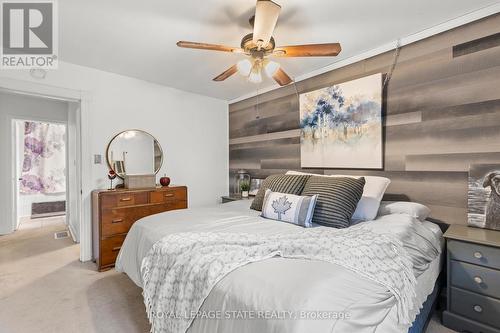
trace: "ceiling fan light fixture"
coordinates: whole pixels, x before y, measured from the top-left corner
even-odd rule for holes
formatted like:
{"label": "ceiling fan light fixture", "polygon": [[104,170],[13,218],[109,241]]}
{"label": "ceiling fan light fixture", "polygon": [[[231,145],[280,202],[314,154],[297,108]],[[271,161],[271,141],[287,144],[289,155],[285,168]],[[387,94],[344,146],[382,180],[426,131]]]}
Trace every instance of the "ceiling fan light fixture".
{"label": "ceiling fan light fixture", "polygon": [[239,74],[243,75],[244,76],[249,76],[252,70],[253,65],[251,61],[248,59],[244,59],[237,62],[237,67]]}
{"label": "ceiling fan light fixture", "polygon": [[262,82],[262,78],[261,71],[259,70],[252,70],[252,71],[248,77],[248,80],[253,83],[260,83]]}
{"label": "ceiling fan light fixture", "polygon": [[276,73],[280,67],[280,64],[276,62],[272,61],[269,61],[265,64],[264,69],[264,70],[266,74],[269,78],[272,78],[275,73],[276,75]]}

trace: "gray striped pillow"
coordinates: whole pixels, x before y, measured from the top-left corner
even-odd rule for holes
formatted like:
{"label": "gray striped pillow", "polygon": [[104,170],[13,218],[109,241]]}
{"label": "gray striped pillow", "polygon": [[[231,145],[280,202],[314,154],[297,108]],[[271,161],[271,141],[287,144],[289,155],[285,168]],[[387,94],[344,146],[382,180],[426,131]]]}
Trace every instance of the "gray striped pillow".
{"label": "gray striped pillow", "polygon": [[333,177],[322,177],[312,176],[307,182],[301,195],[306,196],[318,195],[312,222],[321,225],[337,228],[345,228],[349,226],[351,218],[362,195],[365,182],[365,178]]}
{"label": "gray striped pillow", "polygon": [[308,175],[290,175],[278,174],[276,175],[272,175],[266,178],[263,182],[261,186],[252,203],[250,208],[259,211],[261,211],[266,190],[269,189],[274,192],[286,193],[289,194],[300,195],[303,190],[307,180],[312,176]]}

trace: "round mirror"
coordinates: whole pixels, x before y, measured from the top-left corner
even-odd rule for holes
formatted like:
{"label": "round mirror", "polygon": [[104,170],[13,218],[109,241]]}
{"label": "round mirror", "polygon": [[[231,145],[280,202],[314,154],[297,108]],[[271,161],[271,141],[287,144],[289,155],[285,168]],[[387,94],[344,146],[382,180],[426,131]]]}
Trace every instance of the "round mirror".
{"label": "round mirror", "polygon": [[156,174],[161,168],[163,161],[163,151],[158,141],[150,134],[141,130],[127,130],[116,135],[109,143],[106,154],[109,167],[116,172],[117,175],[122,178],[126,175],[137,175]]}

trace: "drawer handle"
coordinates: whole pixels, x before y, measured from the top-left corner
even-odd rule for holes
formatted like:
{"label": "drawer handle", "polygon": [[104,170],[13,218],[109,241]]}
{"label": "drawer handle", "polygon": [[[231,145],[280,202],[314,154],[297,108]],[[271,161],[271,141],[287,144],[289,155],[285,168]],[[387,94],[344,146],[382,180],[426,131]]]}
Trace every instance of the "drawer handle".
{"label": "drawer handle", "polygon": [[129,197],[125,198],[121,198],[120,201],[125,202],[133,200]]}
{"label": "drawer handle", "polygon": [[113,247],[112,250],[114,252],[119,251],[121,248],[121,246],[117,246],[119,247]]}
{"label": "drawer handle", "polygon": [[483,256],[481,252],[477,251],[475,252],[473,253],[475,254],[473,254],[476,259],[481,259]]}
{"label": "drawer handle", "polygon": [[476,282],[478,284],[482,284],[483,282],[482,278],[478,276],[475,276],[474,278],[474,282]]}
{"label": "drawer handle", "polygon": [[123,222],[123,219],[116,219],[112,220],[112,223],[119,223]]}
{"label": "drawer handle", "polygon": [[474,305],[473,308],[474,311],[478,313],[482,313],[483,309],[480,305]]}
{"label": "drawer handle", "polygon": [[175,195],[172,193],[168,194],[165,194],[165,197],[172,197]]}

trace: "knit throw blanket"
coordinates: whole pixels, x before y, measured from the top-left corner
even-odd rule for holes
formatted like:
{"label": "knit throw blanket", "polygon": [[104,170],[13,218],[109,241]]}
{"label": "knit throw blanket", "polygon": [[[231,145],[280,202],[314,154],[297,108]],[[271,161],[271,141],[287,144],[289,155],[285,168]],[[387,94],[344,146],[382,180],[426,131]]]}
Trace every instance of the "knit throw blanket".
{"label": "knit throw blanket", "polygon": [[237,233],[179,233],[164,237],[154,245],[142,262],[143,294],[149,320],[152,326],[151,332],[185,333],[193,321],[203,302],[217,283],[230,272],[243,265],[277,256],[286,258],[319,260],[337,264],[349,269],[388,288],[397,300],[398,321],[402,324],[410,324],[413,318],[411,312],[414,305],[416,280],[413,274],[411,259],[399,241],[391,236],[377,234],[364,227],[341,229],[312,229],[299,233],[268,236]]}

